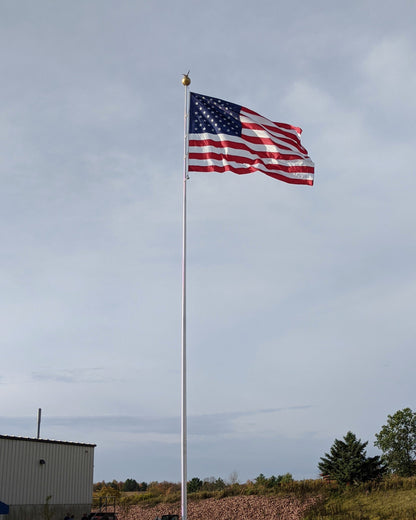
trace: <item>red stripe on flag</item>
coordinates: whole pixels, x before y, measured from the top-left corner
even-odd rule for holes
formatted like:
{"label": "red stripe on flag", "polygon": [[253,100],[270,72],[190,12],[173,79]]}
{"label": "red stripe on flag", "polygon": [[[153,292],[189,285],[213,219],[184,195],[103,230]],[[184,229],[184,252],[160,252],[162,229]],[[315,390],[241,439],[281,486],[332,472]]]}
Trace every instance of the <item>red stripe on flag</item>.
{"label": "red stripe on flag", "polygon": [[236,168],[228,164],[222,166],[210,165],[202,166],[194,165],[189,168],[190,173],[191,172],[208,173],[212,172],[223,173],[229,171],[233,173],[241,175],[248,174],[258,171],[276,179],[292,184],[302,185],[313,185],[313,180],[293,177],[289,177],[277,171],[273,172],[268,172],[260,170],[253,166],[245,168]]}
{"label": "red stripe on flag", "polygon": [[189,155],[189,161],[221,161],[237,163],[243,165],[247,168],[252,165],[256,166],[260,165],[264,168],[271,171],[279,170],[280,171],[290,173],[313,173],[315,167],[299,165],[269,164],[263,161],[259,158],[252,160],[246,157],[228,154],[202,153],[192,152]]}
{"label": "red stripe on flag", "polygon": [[[217,141],[209,139],[205,139],[197,140],[193,139],[189,141],[189,148],[201,148],[209,146],[214,147],[219,150],[224,150],[227,148],[231,148],[237,150],[243,150],[248,152],[255,156],[266,158],[272,158],[286,160],[299,160],[305,157],[301,154],[295,154],[290,150],[288,149],[290,153],[277,152],[264,150],[264,151],[254,149],[250,147],[242,140],[239,142],[223,140],[224,141]],[[255,142],[254,140],[250,140],[253,144],[266,145],[271,145],[275,148],[277,148],[273,142],[266,142],[258,140]]]}
{"label": "red stripe on flag", "polygon": [[283,129],[289,130],[293,130],[300,134],[302,133],[302,129],[286,123],[277,122],[273,122],[264,117],[257,113],[245,107],[242,107],[241,112],[242,114],[247,113],[251,114],[252,115],[257,116],[268,121],[274,126]]}
{"label": "red stripe on flag", "polygon": [[303,154],[308,153],[302,145],[301,146],[300,140],[289,134],[282,133],[278,134],[271,129],[255,123],[251,123],[243,122],[242,125],[242,137],[249,139],[253,139],[254,138],[262,140],[265,139],[260,136],[251,136],[246,134],[244,130],[249,129],[255,132],[258,131],[266,133],[269,135],[269,139],[275,143],[273,144],[284,142],[294,147],[298,150]]}

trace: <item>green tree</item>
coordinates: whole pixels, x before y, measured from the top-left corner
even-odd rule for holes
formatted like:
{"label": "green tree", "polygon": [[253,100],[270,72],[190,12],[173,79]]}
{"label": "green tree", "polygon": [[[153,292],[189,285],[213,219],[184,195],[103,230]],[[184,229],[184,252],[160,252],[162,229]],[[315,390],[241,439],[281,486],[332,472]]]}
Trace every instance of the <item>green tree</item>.
{"label": "green tree", "polygon": [[203,484],[202,480],[197,477],[193,477],[187,484],[187,491],[190,493],[200,491],[203,485]]}
{"label": "green tree", "polygon": [[97,491],[97,496],[100,497],[112,497],[119,498],[121,495],[121,490],[110,485],[105,485],[104,487],[103,485],[99,491]]}
{"label": "green tree", "polygon": [[327,453],[322,457],[318,467],[322,475],[326,476],[342,485],[364,482],[381,478],[385,472],[385,468],[382,464],[379,456],[371,457],[367,457],[365,449],[369,442],[361,442],[353,433],[349,431],[342,440],[335,439],[329,454]]}
{"label": "green tree", "polygon": [[226,486],[225,482],[220,478],[210,477],[204,479],[203,483],[202,490],[207,491],[216,491],[223,490]]}
{"label": "green tree", "polygon": [[277,483],[280,484],[286,484],[292,482],[293,482],[293,477],[291,473],[287,473],[283,475],[279,475],[277,478]]}
{"label": "green tree", "polygon": [[214,490],[223,490],[226,486],[226,485],[223,479],[219,477],[215,480],[214,485]]}
{"label": "green tree", "polygon": [[275,476],[275,474],[268,478],[262,473],[257,477],[256,476],[255,482],[256,486],[268,488],[276,488],[279,486],[293,481],[293,476],[289,473],[282,475]]}
{"label": "green tree", "polygon": [[260,473],[255,479],[255,481],[256,485],[263,486],[265,486],[267,482],[267,479],[263,473]]}
{"label": "green tree", "polygon": [[390,471],[400,476],[406,477],[416,475],[416,469],[415,465],[416,455],[416,415],[409,407],[398,411],[393,415],[388,415],[388,419],[387,423],[376,436],[375,446],[379,448],[383,453],[382,458]]}
{"label": "green tree", "polygon": [[135,479],[132,479],[128,478],[124,483],[122,490],[122,491],[127,492],[131,492],[138,491],[140,488],[140,486]]}

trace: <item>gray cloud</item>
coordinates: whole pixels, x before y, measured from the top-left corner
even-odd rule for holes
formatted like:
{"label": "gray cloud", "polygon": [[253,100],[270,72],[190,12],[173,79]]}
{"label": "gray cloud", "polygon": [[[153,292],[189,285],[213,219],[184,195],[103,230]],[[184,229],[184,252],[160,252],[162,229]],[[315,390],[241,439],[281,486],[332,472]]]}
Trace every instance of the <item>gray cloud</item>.
{"label": "gray cloud", "polygon": [[[98,431],[128,433],[167,434],[179,435],[180,430],[180,416],[169,417],[124,416],[120,415],[96,416],[66,416],[54,417],[43,415],[43,431],[46,432],[50,429],[67,430],[72,436],[76,432],[83,434],[90,432],[93,436]],[[241,434],[241,427],[234,423],[243,418],[256,418],[257,416],[290,411],[304,411],[310,409],[309,405],[282,408],[239,411],[189,416],[189,436],[215,436],[239,432]],[[13,427],[20,430],[29,426],[33,420],[26,417],[1,417],[0,422],[0,427],[6,428],[10,431]]]}
{"label": "gray cloud", "polygon": [[103,368],[91,368],[57,369],[52,369],[51,368],[40,370],[32,373],[32,378],[36,381],[44,382],[51,381],[63,383],[109,383],[113,383],[116,379],[108,377],[104,372]]}

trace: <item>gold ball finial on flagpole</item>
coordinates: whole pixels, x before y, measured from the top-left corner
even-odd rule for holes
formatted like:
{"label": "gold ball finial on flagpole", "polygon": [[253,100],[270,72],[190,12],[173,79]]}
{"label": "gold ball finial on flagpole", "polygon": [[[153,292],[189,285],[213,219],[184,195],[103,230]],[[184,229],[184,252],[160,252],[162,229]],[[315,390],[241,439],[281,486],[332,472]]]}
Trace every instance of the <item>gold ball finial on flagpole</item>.
{"label": "gold ball finial on flagpole", "polygon": [[191,79],[189,77],[189,72],[190,72],[189,70],[187,74],[183,74],[182,83],[185,86],[189,86],[191,83]]}

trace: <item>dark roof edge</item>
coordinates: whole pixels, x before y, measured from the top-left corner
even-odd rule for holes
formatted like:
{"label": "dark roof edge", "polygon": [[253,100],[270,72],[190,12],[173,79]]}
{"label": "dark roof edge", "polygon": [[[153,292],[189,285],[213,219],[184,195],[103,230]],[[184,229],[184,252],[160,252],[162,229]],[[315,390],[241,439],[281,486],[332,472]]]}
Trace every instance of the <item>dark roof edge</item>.
{"label": "dark roof edge", "polygon": [[96,444],[83,443],[68,441],[53,440],[45,439],[31,438],[15,436],[3,435],[0,434],[0,439],[16,440],[23,441],[40,442],[44,443],[48,443],[68,445],[79,446],[96,447]]}

